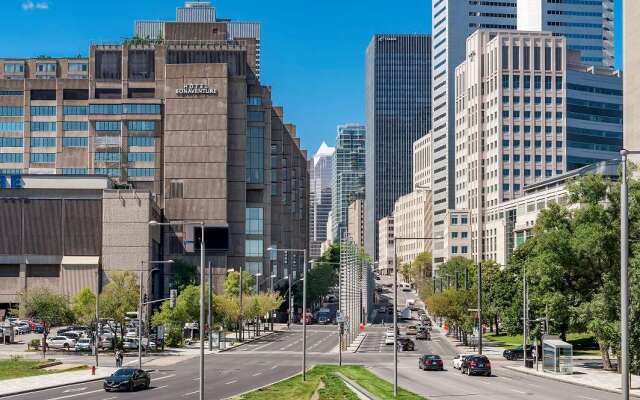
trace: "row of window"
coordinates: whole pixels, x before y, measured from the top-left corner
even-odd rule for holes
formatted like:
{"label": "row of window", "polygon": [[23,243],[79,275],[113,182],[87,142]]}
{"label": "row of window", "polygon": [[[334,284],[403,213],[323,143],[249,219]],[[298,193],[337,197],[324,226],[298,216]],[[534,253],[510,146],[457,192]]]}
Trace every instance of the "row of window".
{"label": "row of window", "polygon": [[4,137],[0,137],[0,147],[23,147],[23,138]]}
{"label": "row of window", "polygon": [[89,114],[117,115],[120,114],[160,114],[160,104],[91,104],[89,107]]}
{"label": "row of window", "polygon": [[0,116],[23,116],[23,107],[19,106],[0,106]]}
{"label": "row of window", "polygon": [[[535,140],[533,145],[537,148],[542,148],[542,140]],[[549,140],[545,140],[545,148],[551,148],[553,145],[553,141]],[[505,139],[502,142],[503,147],[509,147],[510,141],[511,140]],[[512,142],[514,147],[519,147],[521,142],[521,141],[516,139]],[[524,140],[524,147],[531,147],[531,140]],[[556,141],[555,143],[557,148],[562,148],[563,144],[562,141]]]}
{"label": "row of window", "polygon": [[[508,105],[511,101],[515,105],[519,105],[521,102],[521,96],[513,96],[512,100],[509,96],[503,96],[502,99],[503,104]],[[533,104],[539,105],[542,104],[542,98],[539,96],[534,96]],[[522,100],[525,105],[531,104],[531,96],[523,96]],[[545,104],[552,104],[552,97],[545,97]],[[557,96],[556,100],[556,104],[562,104],[562,98]]]}
{"label": "row of window", "polygon": [[[468,246],[461,246],[460,249],[460,253],[463,254],[467,254],[468,252]],[[458,252],[459,246],[452,246],[451,249],[451,253],[454,254],[458,254]]]}
{"label": "row of window", "polygon": [[0,133],[1,131],[8,132],[23,132],[24,128],[24,123],[22,122],[6,121],[0,121]]}
{"label": "row of window", "polygon": [[[521,80],[523,89],[531,89],[531,75],[524,75],[522,80],[520,75],[508,76],[510,75],[504,75],[502,79],[502,85],[504,89],[512,88],[515,89],[521,89]],[[533,89],[542,89],[543,76],[533,76]],[[545,90],[551,90],[553,87],[553,76],[544,76],[544,86]],[[562,77],[556,77],[555,82],[555,87],[557,90],[561,90],[563,81]]]}
{"label": "row of window", "polygon": [[464,216],[459,217],[457,216],[452,216],[451,219],[451,225],[456,225],[460,224],[461,225],[466,225],[468,222],[468,217]]}
{"label": "row of window", "polygon": [[56,141],[55,137],[32,137],[30,141],[31,148],[32,147],[55,147],[56,145]]}
{"label": "row of window", "polygon": [[132,152],[128,153],[128,161],[131,162],[153,162],[155,159],[155,153],[147,152]]}
{"label": "row of window", "polygon": [[[520,177],[522,173],[525,177],[527,177],[531,176],[531,171],[530,169],[526,169],[522,170],[518,169],[511,170],[507,169],[503,169],[503,177],[507,177],[509,176]],[[542,176],[541,175],[541,170],[537,169],[533,171],[536,177]],[[545,176],[551,176],[552,170],[545,170]],[[562,170],[556,170],[557,175],[558,174],[562,174]]]}
{"label": "row of window", "polygon": [[[503,161],[508,163],[512,157],[513,162],[520,162],[521,158],[520,154],[515,154],[511,157],[509,154],[503,154]],[[545,155],[545,162],[549,163],[553,161],[553,156],[549,155]],[[525,154],[523,157],[524,162],[531,162],[531,155]],[[534,162],[542,162],[542,156],[540,155],[534,155]],[[563,155],[556,155],[556,162],[560,163],[563,159]]]}
{"label": "row of window", "polygon": [[[62,137],[62,143],[63,147],[88,147],[88,137]],[[155,137],[140,137],[132,136],[128,138],[128,146],[155,146]],[[56,147],[56,138],[50,138],[32,137],[30,143],[32,147]],[[0,137],[0,147],[23,147],[23,138],[6,138]],[[154,153],[130,153],[129,157],[129,161],[154,161]],[[136,156],[132,156],[132,154],[139,154]]]}
{"label": "row of window", "polygon": [[31,115],[34,116],[56,116],[56,107],[54,106],[32,106],[31,109]]}

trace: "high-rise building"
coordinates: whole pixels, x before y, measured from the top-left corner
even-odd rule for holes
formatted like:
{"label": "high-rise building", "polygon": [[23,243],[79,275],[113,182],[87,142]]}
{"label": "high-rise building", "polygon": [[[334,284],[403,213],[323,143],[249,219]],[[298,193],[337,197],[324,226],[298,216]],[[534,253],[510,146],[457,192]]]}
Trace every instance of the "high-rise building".
{"label": "high-rise building", "polygon": [[310,259],[318,259],[321,255],[321,243],[327,240],[327,225],[328,217],[332,207],[332,176],[333,170],[335,149],[323,142],[311,160],[309,160],[310,190],[309,222],[310,232],[310,255]]}
{"label": "high-rise building", "polygon": [[332,208],[333,214],[331,229],[333,238],[339,238],[343,230],[347,228],[348,208],[354,200],[364,198],[365,184],[365,127],[358,124],[346,124],[337,126],[335,158],[332,182],[333,193],[332,198],[333,204]]}
{"label": "high-rise building", "polygon": [[[465,59],[466,39],[471,33],[480,28],[503,29],[516,29],[517,21],[517,0],[483,1],[440,0],[433,2],[432,11],[433,57],[432,65],[433,91],[432,113],[433,173],[432,183],[433,193],[433,235],[441,238],[444,234],[444,226],[447,210],[455,207],[455,79],[455,68]],[[443,241],[434,241],[433,246],[434,264],[441,263],[445,258]]]}
{"label": "high-rise building", "polygon": [[431,35],[416,34],[412,35],[406,34],[390,35],[378,34],[373,36],[366,52],[366,155],[365,234],[366,250],[369,255],[378,260],[378,223],[380,219],[392,213],[395,200],[412,190],[412,160],[413,142],[427,134],[431,126]]}
{"label": "high-rise building", "polygon": [[365,244],[364,241],[364,199],[357,199],[351,203],[348,209],[348,228],[347,230],[349,235],[357,246],[361,249],[363,249]]}
{"label": "high-rise building", "polygon": [[[640,20],[640,2],[635,1],[623,1],[623,16],[624,20],[623,25],[624,42],[623,51],[623,70],[628,76],[633,77],[639,76],[640,72],[640,31],[635,26],[635,22]],[[624,79],[624,111],[625,123],[624,148],[630,150],[640,150],[640,134],[634,131],[640,127],[640,115],[637,111],[640,107],[640,79]],[[640,161],[640,156],[636,155],[633,159],[637,162]]]}
{"label": "high-rise building", "polygon": [[[388,275],[392,272],[394,265],[394,220],[392,215],[381,218],[378,222],[378,233],[379,231],[378,240],[379,256],[378,269]],[[365,243],[367,240],[366,225],[365,227]]]}
{"label": "high-rise building", "polygon": [[431,177],[432,173],[432,157],[433,153],[432,140],[432,135],[430,133],[414,142],[413,147],[413,189],[426,189],[431,190],[432,181]]}
{"label": "high-rise building", "polygon": [[567,40],[567,48],[581,52],[581,62],[588,65],[603,66],[613,68],[614,62],[614,0],[568,1],[528,0],[518,0],[518,13],[517,22],[518,30],[553,32],[554,36],[564,36]]}
{"label": "high-rise building", "polygon": [[485,225],[490,219],[486,212],[488,208],[522,196],[525,187],[549,178],[592,163],[617,158],[622,145],[622,81],[619,73],[608,68],[587,67],[581,64],[579,52],[567,49],[567,38],[545,32],[499,31],[480,29],[467,38],[467,58],[456,70],[456,212],[468,211],[471,246],[467,255],[480,259],[488,257],[496,252],[498,238],[494,229],[487,229]]}
{"label": "high-rise building", "polygon": [[422,238],[432,237],[431,233],[432,227],[432,203],[431,190],[427,189],[417,189],[407,194],[402,196],[396,200],[393,213],[394,227],[394,234],[396,238],[405,238],[400,240],[396,240],[396,254],[399,264],[412,263],[420,253],[427,251],[431,251],[432,241],[428,239],[417,239]]}

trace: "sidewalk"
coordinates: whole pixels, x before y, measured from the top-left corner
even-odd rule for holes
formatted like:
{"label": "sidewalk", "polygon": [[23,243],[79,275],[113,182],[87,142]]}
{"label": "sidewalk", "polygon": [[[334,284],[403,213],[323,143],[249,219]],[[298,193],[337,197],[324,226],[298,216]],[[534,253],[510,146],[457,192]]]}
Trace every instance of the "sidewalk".
{"label": "sidewalk", "polygon": [[30,392],[62,386],[99,380],[103,379],[111,374],[116,369],[108,367],[98,367],[95,375],[91,375],[91,368],[83,369],[85,370],[57,373],[30,377],[11,379],[2,381],[0,387],[0,397]]}
{"label": "sidewalk", "polygon": [[[600,369],[575,366],[573,375],[558,375],[550,373],[544,373],[541,369],[537,372],[535,368],[531,369],[520,366],[506,366],[503,368],[518,372],[563,382],[592,388],[617,393],[621,393],[621,379],[620,374],[613,372]],[[631,387],[630,394],[634,397],[640,398],[640,376],[631,375]]]}
{"label": "sidewalk", "polygon": [[[440,331],[445,338],[455,347],[458,354],[476,354],[478,351],[477,347],[470,346],[466,346],[460,341],[459,341],[453,336],[446,332],[441,328],[434,323],[434,330],[436,329]],[[486,355],[490,359],[504,359],[502,355],[505,348],[497,345],[494,343],[483,339],[483,355]]]}

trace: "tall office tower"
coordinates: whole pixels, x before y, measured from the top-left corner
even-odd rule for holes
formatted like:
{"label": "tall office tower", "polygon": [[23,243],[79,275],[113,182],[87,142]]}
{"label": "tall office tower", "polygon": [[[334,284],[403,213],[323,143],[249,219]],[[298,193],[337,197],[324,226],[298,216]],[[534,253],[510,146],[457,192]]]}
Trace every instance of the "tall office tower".
{"label": "tall office tower", "polygon": [[333,238],[340,238],[341,231],[347,229],[348,209],[351,203],[357,199],[364,199],[365,181],[365,126],[357,124],[347,124],[337,126],[336,147],[332,188],[333,192],[332,199],[333,203],[332,207],[333,217],[331,229]]}
{"label": "tall office tower", "polygon": [[467,39],[466,60],[456,68],[456,211],[469,211],[469,254],[457,254],[481,260],[495,253],[497,242],[496,232],[483,226],[485,222],[492,221],[494,216],[485,214],[488,208],[522,196],[525,187],[590,163],[616,158],[622,145],[622,82],[619,74],[608,68],[597,69],[580,64],[580,52],[567,49],[566,38],[542,32],[478,30]]}
{"label": "tall office tower", "polygon": [[[433,139],[433,175],[432,179],[433,195],[433,236],[438,237],[443,236],[445,219],[447,211],[455,206],[455,78],[455,69],[465,58],[465,40],[473,32],[479,28],[506,29],[516,29],[517,19],[517,0],[481,1],[435,0],[432,9],[433,57],[433,85],[432,119]],[[444,262],[445,255],[443,241],[434,241],[433,246],[434,265]]]}
{"label": "tall office tower", "polygon": [[395,200],[412,190],[412,143],[429,132],[431,125],[431,35],[411,34],[391,35],[380,34],[374,35],[366,51],[366,149],[365,240],[367,253],[378,260],[378,220],[392,213]]}
{"label": "tall office tower", "polygon": [[[213,33],[224,32],[225,35],[224,40],[233,41],[241,41],[244,39],[251,39],[255,40],[254,51],[248,56],[254,59],[256,77],[260,78],[260,23],[256,22],[237,21],[228,19],[221,19],[217,18],[215,8],[211,6],[210,1],[187,1],[184,7],[178,7],[176,10],[176,22],[191,23],[212,23],[216,22],[226,25],[224,29],[214,28]],[[167,21],[150,21],[144,20],[135,22],[134,31],[136,36],[143,39],[149,39],[153,41],[162,40],[166,40],[166,27]],[[192,25],[192,35],[202,35],[202,28],[206,29],[206,25]],[[190,39],[186,38],[180,40],[181,44],[186,44]],[[211,45],[219,39],[210,39]]]}
{"label": "tall office tower", "polygon": [[569,49],[581,51],[581,62],[590,65],[603,66],[612,68],[614,64],[614,0],[568,1],[528,0],[518,0],[518,11],[517,24],[518,30],[529,31],[548,31],[553,32],[554,36],[563,36],[567,38],[567,45]]}
{"label": "tall office tower", "polygon": [[310,246],[310,259],[318,259],[321,255],[321,243],[327,239],[327,221],[332,205],[332,177],[335,149],[328,146],[323,142],[313,158],[309,160],[310,188],[310,224],[309,222],[310,234],[309,238]]}
{"label": "tall office tower", "polygon": [[433,138],[431,132],[413,143],[413,178],[414,190],[426,189],[431,190],[432,180],[432,159],[433,151],[432,140]]}

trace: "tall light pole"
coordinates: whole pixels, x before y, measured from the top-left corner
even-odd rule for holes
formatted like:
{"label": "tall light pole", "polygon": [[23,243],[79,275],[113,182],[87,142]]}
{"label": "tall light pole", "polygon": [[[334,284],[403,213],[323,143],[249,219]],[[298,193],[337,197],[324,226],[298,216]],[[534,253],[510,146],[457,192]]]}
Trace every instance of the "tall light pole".
{"label": "tall light pole", "polygon": [[212,306],[213,300],[213,292],[212,285],[213,287],[212,270],[212,265],[210,261],[208,264],[208,316],[207,320],[208,330],[208,336],[209,352],[213,351],[213,342],[212,344],[213,334],[212,330],[213,318],[212,312],[213,304]]}
{"label": "tall light pole", "polygon": [[[478,262],[477,267],[477,277],[478,281],[477,288],[478,326],[478,346],[479,354],[482,355],[483,349],[483,336],[482,313],[482,267],[481,262]],[[525,352],[526,355],[526,349]]]}

